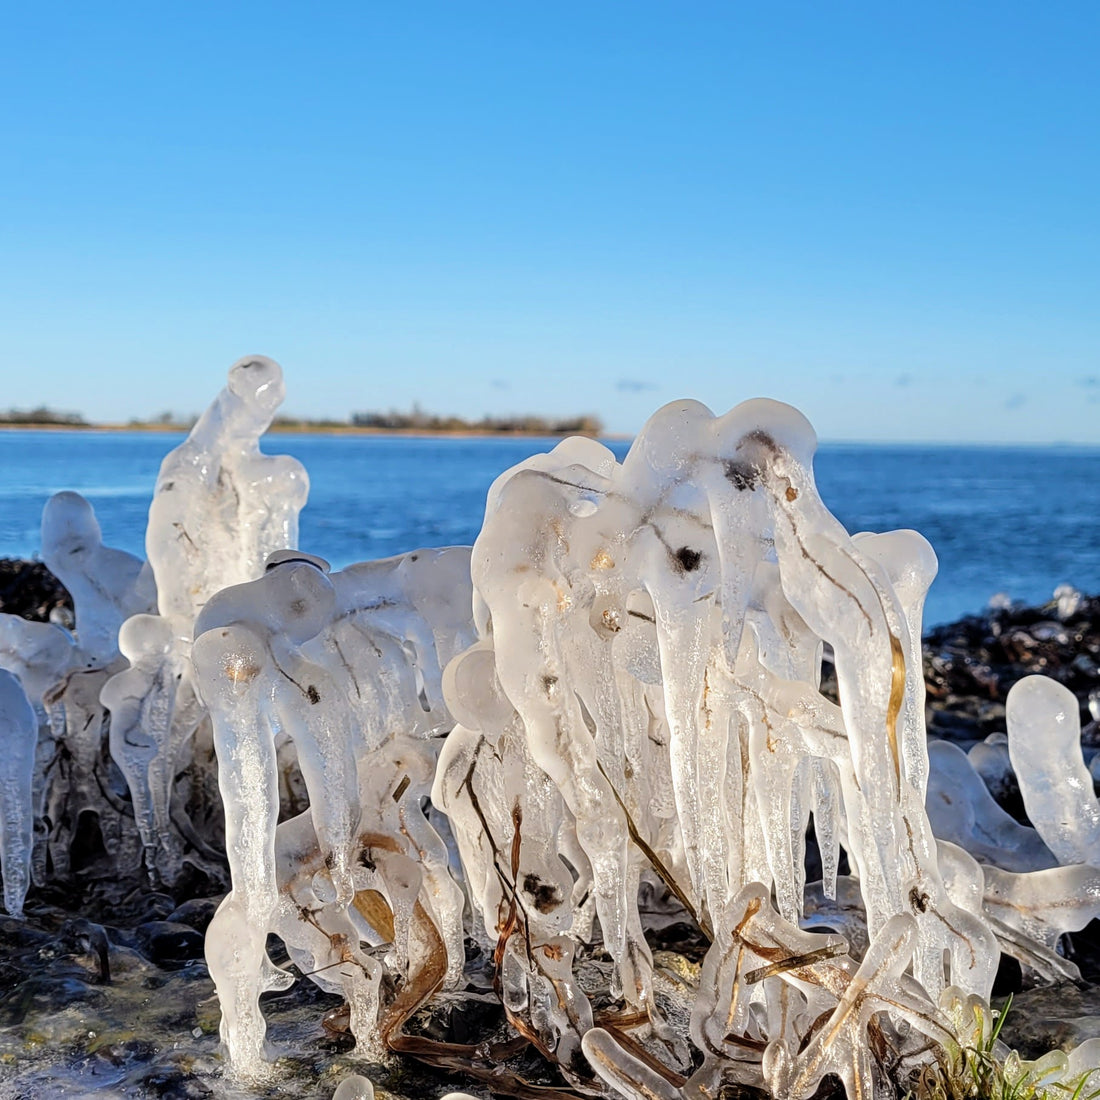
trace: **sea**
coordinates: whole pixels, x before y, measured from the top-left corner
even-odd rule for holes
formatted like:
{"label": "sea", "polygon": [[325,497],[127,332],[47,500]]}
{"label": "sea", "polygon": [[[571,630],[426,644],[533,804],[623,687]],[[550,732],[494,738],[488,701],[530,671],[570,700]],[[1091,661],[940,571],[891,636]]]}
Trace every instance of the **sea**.
{"label": "sea", "polygon": [[[849,444],[824,444],[815,460],[815,476],[824,502],[851,532],[912,528],[927,536],[939,557],[939,572],[926,603],[925,624],[930,627],[983,611],[994,597],[1035,604],[1048,601],[1057,585],[1070,584],[1089,594],[1100,592],[1100,448]],[[312,485],[300,524],[300,548],[328,559],[334,568],[419,548],[472,543],[480,528],[487,488],[499,473],[533,453],[550,449],[556,440],[527,437],[488,438],[369,435],[268,434],[261,445],[266,452],[293,454],[306,466]],[[0,432],[0,557],[33,559],[38,554],[40,513],[50,494],[67,489],[82,493],[94,506],[107,544],[143,556],[147,512],[161,459],[184,438],[176,433],[4,430]],[[608,445],[621,459],[630,442],[610,441]]]}

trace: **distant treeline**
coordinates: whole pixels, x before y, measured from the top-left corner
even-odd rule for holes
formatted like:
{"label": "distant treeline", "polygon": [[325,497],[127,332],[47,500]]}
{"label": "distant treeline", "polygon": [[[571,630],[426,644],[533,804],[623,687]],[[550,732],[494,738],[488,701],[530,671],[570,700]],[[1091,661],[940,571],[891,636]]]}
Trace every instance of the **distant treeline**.
{"label": "distant treeline", "polygon": [[[347,419],[317,419],[284,415],[275,418],[272,425],[275,430],[306,431],[344,430],[357,428],[379,431],[403,431],[435,433],[517,434],[552,436],[579,435],[600,436],[604,426],[598,417],[591,415],[557,418],[527,415],[497,417],[485,416],[478,420],[468,420],[460,417],[427,414],[415,406],[411,412],[356,412]],[[0,426],[22,426],[95,427],[79,414],[53,411],[45,406],[26,411],[13,409],[0,413]],[[147,420],[131,419],[126,427],[136,429],[190,430],[197,417],[182,417],[166,412]]]}
{"label": "distant treeline", "polygon": [[372,412],[354,413],[351,418],[352,426],[381,430],[444,432],[465,432],[495,434],[566,435],[579,434],[596,436],[603,432],[603,424],[597,416],[585,415],[563,418],[549,418],[533,415],[494,417],[487,416],[475,421],[455,416],[442,416],[425,413],[416,408],[410,413],[391,411],[386,413]]}
{"label": "distant treeline", "polygon": [[41,406],[30,410],[9,409],[0,413],[0,425],[16,425],[23,426],[30,425],[82,427],[89,426],[87,421],[77,413],[58,412]]}

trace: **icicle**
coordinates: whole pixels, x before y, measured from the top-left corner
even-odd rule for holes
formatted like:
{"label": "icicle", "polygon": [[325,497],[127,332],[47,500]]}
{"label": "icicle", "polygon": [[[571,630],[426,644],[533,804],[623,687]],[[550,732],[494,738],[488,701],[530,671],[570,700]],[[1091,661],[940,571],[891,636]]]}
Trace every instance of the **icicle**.
{"label": "icicle", "polygon": [[0,867],[2,871],[4,904],[10,916],[21,918],[26,894],[29,886],[34,822],[32,785],[38,730],[35,714],[18,678],[6,669],[0,669],[0,825]]}

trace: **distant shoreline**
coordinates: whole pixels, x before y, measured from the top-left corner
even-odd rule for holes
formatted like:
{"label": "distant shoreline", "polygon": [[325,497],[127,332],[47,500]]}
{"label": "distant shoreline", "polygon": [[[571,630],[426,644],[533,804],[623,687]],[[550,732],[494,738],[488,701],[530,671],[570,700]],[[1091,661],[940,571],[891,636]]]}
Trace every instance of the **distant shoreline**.
{"label": "distant shoreline", "polygon": [[[372,436],[394,436],[420,438],[565,438],[569,435],[583,435],[587,437],[623,441],[633,439],[631,435],[605,432],[595,433],[579,431],[560,433],[516,429],[493,431],[470,429],[389,428],[348,425],[314,425],[303,423],[272,425],[267,434],[280,434]],[[0,430],[70,433],[113,433],[138,432],[187,434],[191,426],[156,423],[114,424],[0,423]]]}

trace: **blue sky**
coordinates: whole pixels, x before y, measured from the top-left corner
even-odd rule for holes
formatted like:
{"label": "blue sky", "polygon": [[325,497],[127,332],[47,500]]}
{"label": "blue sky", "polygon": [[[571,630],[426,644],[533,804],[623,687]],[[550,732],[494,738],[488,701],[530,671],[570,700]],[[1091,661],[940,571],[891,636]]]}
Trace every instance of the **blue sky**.
{"label": "blue sky", "polygon": [[750,396],[773,396],[802,407],[825,439],[1100,441],[1100,5],[1013,3],[372,3],[343,4],[0,4],[0,407],[46,404],[103,420],[198,410],[209,401],[237,356],[262,351],[285,365],[289,412],[318,416],[412,405],[450,414],[597,412],[614,431],[633,432],[660,403],[690,395],[721,411]]}

